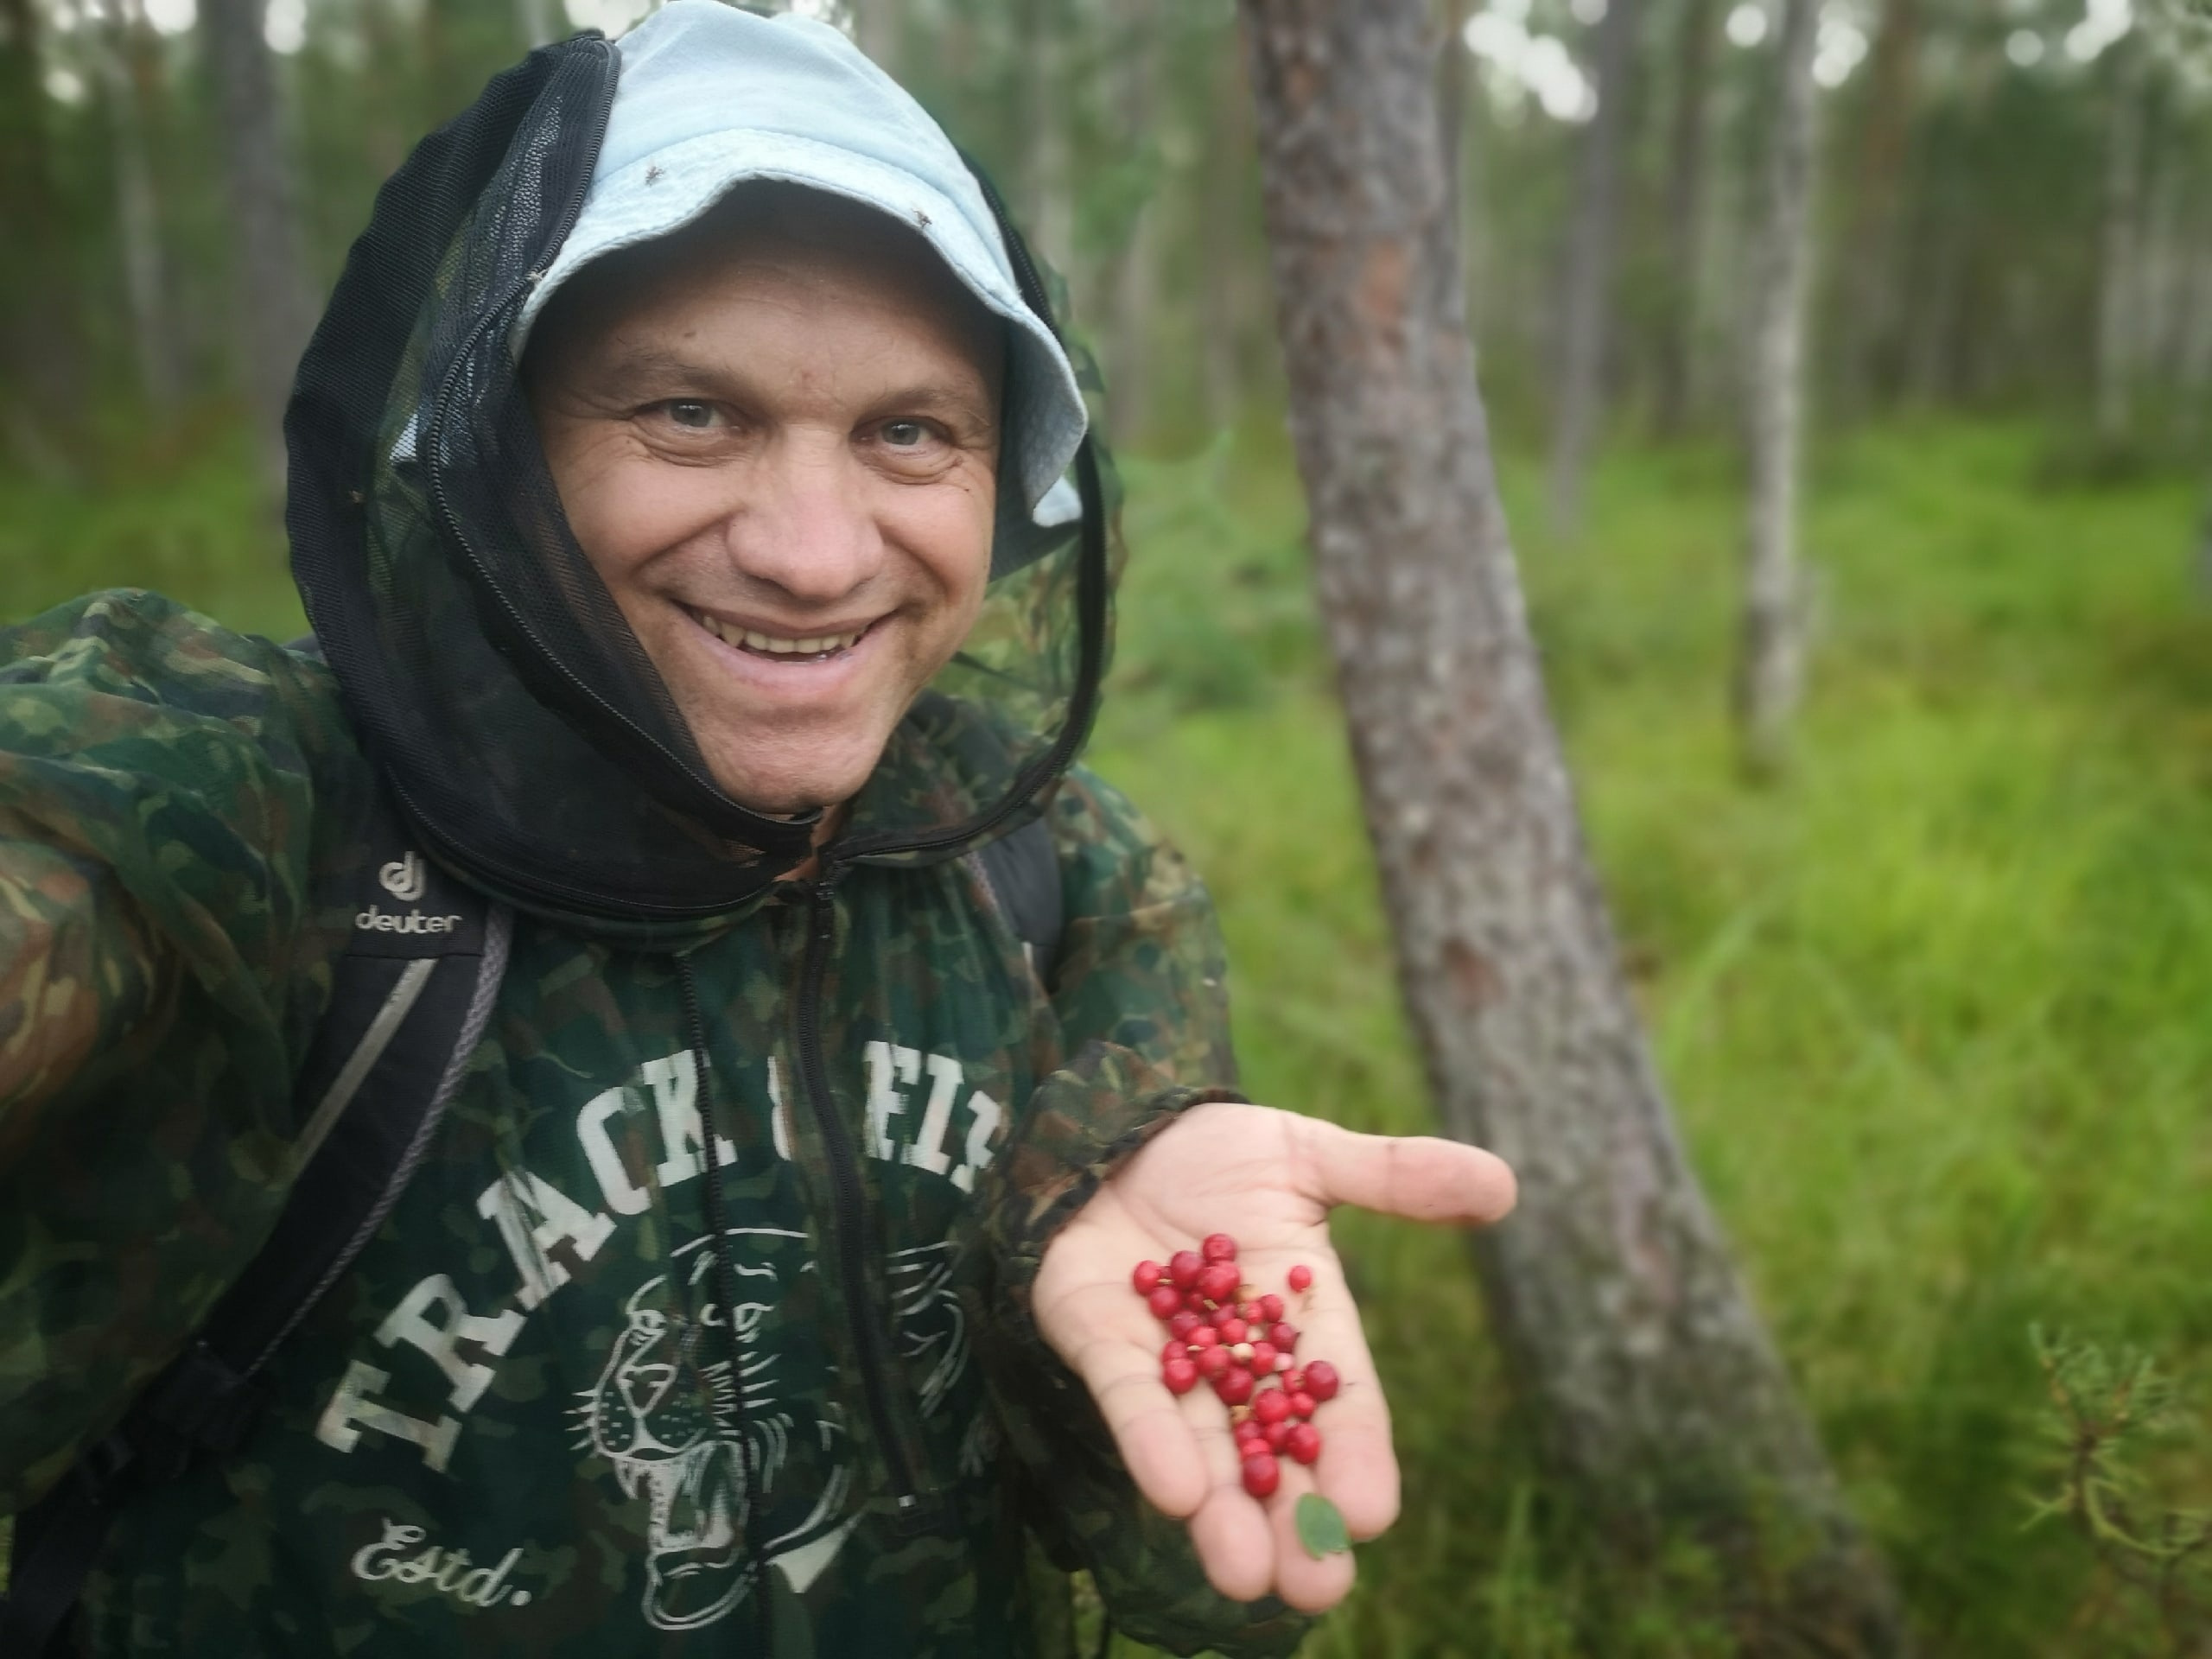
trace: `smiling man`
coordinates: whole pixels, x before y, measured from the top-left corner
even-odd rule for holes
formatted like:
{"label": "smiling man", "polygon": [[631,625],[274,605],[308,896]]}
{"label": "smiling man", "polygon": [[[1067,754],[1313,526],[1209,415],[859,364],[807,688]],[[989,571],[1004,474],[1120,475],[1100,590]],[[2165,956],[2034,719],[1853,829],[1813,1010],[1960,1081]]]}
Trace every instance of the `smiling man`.
{"label": "smiling man", "polygon": [[[575,40],[505,75],[388,185],[304,362],[289,421],[293,559],[318,650],[280,649],[138,592],[97,594],[10,631],[0,654],[0,1507],[21,1511],[0,1650],[127,1653],[1043,1655],[1068,1649],[1068,1571],[1088,1568],[1121,1629],[1175,1649],[1281,1654],[1351,1583],[1351,1558],[1303,1550],[1292,1510],[1317,1489],[1367,1538],[1396,1510],[1388,1414],[1325,1228],[1332,1205],[1476,1223],[1510,1207],[1511,1176],[1475,1148],[1358,1135],[1236,1096],[1218,936],[1201,885],[1111,787],[1076,765],[1105,658],[1109,499],[1076,374],[1020,239],[934,123],[830,29],[677,0],[620,43]],[[1321,1459],[1249,1496],[1220,1400],[1163,1386],[1159,1332],[1128,1274],[1225,1230],[1262,1287],[1309,1265],[1300,1351],[1339,1367]],[[296,1243],[337,1230],[332,1265]]]}

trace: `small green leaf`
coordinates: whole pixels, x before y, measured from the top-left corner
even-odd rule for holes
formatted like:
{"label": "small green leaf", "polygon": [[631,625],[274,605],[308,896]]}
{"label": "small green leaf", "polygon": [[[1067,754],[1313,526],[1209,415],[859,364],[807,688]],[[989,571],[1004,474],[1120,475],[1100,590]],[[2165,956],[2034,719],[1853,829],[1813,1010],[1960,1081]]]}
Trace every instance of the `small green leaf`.
{"label": "small green leaf", "polygon": [[1351,1539],[1341,1513],[1332,1501],[1316,1493],[1308,1493],[1300,1497],[1295,1509],[1295,1517],[1300,1540],[1309,1554],[1317,1559],[1351,1549]]}

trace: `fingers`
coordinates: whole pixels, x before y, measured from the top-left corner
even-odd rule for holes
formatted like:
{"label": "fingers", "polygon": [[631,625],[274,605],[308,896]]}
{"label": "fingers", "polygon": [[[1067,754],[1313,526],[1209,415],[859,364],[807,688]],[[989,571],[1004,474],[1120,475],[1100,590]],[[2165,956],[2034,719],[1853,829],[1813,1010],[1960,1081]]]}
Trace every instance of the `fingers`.
{"label": "fingers", "polygon": [[1190,1517],[1208,1495],[1208,1483],[1191,1422],[1161,1381],[1155,1332],[1141,1306],[1134,1322],[1126,1318],[1128,1298],[1123,1287],[1096,1286],[1071,1290],[1039,1312],[1048,1337],[1091,1394],[1138,1489],[1154,1505],[1169,1516]]}
{"label": "fingers", "polygon": [[1275,1592],[1294,1609],[1313,1614],[1326,1611],[1349,1593],[1357,1573],[1353,1557],[1348,1550],[1316,1558],[1308,1553],[1298,1533],[1295,1508],[1300,1497],[1319,1489],[1326,1496],[1326,1485],[1315,1478],[1334,1449],[1333,1440],[1319,1464],[1310,1468],[1287,1459],[1278,1460],[1283,1474],[1277,1491],[1267,1502],[1267,1516],[1273,1536],[1275,1564]]}
{"label": "fingers", "polygon": [[1314,1197],[1325,1205],[1350,1204],[1363,1209],[1416,1220],[1486,1225],[1503,1218],[1515,1205],[1517,1187],[1511,1170],[1494,1154],[1461,1142],[1437,1137],[1360,1135],[1320,1119],[1300,1118],[1305,1140],[1302,1176]]}

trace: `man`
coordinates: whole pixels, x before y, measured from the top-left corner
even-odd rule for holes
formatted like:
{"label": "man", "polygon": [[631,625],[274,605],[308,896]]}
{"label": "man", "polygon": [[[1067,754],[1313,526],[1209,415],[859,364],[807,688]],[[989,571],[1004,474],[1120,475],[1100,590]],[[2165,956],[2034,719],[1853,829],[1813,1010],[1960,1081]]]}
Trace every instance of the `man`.
{"label": "man", "polygon": [[[97,595],[15,630],[0,674],[0,957],[11,991],[0,1077],[0,1502],[35,1502],[181,1348],[266,1236],[320,1125],[292,1109],[342,949],[464,931],[463,887],[498,900],[480,950],[504,960],[397,1198],[354,1262],[268,1358],[264,1406],[237,1452],[140,1491],[111,1525],[70,1640],[81,1651],[1029,1655],[1065,1639],[1065,1586],[1039,1561],[1090,1567],[1122,1629],[1183,1650],[1280,1653],[1351,1585],[1351,1560],[1299,1547],[1292,1506],[1317,1488],[1367,1537],[1395,1510],[1387,1414],[1324,1227],[1332,1203],[1472,1222],[1510,1207],[1510,1175],[1471,1147],[1366,1137],[1236,1101],[1217,940],[1203,888],[1115,792],[1071,763],[1094,706],[1104,652],[1104,503],[1068,355],[1023,296],[1026,257],[934,124],[830,29],[678,0],[620,42],[571,41],[504,77],[388,185],[304,364],[290,421],[294,564],[328,667],[134,594]],[[1161,1386],[1158,1330],[1128,1275],[1216,1230],[1237,1236],[1255,1282],[1313,1268],[1302,1351],[1342,1370],[1323,1458],[1262,1503],[1243,1491],[1221,1402]],[[1052,962],[1032,962],[973,850],[1045,812],[1065,916]],[[380,867],[363,847],[385,791],[411,844]]]}

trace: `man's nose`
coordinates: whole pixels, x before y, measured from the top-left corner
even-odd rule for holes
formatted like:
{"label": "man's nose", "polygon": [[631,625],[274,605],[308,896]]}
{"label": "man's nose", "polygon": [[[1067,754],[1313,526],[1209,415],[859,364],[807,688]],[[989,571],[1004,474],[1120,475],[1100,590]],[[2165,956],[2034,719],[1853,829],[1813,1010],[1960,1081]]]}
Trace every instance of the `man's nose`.
{"label": "man's nose", "polygon": [[747,577],[772,585],[794,600],[805,603],[833,604],[864,584],[882,566],[887,549],[870,505],[869,479],[841,443],[787,440],[774,444],[747,469],[747,487],[730,516],[726,531],[732,562]]}

